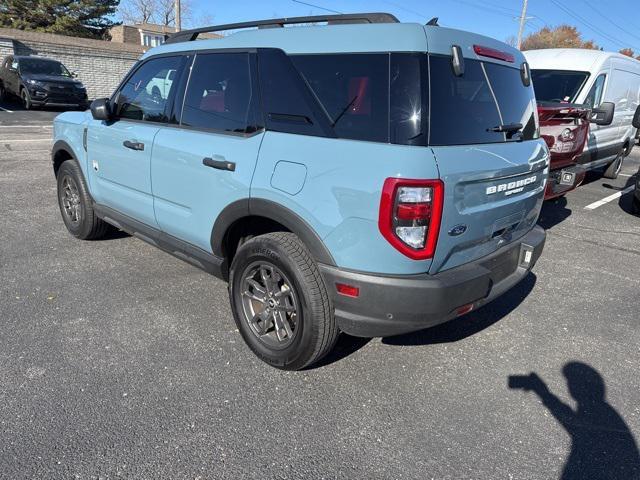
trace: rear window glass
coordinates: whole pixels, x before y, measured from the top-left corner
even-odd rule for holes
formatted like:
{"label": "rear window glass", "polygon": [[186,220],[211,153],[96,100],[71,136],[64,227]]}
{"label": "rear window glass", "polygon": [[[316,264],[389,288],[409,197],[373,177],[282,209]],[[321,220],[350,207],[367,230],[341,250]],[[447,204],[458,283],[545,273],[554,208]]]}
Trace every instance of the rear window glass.
{"label": "rear window glass", "polygon": [[387,142],[389,137],[389,54],[336,54],[334,55],[296,55],[291,57],[296,67],[301,73],[326,112],[338,137],[360,140]]}
{"label": "rear window glass", "polygon": [[[430,80],[430,108],[429,145],[454,145],[484,143],[492,143],[539,138],[536,110],[533,88],[523,86],[518,69],[487,62],[465,59],[465,68],[463,76],[455,77],[451,65],[451,56],[429,56]],[[507,133],[494,131],[498,126],[521,124],[520,132]]]}
{"label": "rear window glass", "polygon": [[561,102],[574,103],[579,93],[589,76],[588,72],[565,71],[536,69],[532,69],[531,74],[537,100],[545,102]]}

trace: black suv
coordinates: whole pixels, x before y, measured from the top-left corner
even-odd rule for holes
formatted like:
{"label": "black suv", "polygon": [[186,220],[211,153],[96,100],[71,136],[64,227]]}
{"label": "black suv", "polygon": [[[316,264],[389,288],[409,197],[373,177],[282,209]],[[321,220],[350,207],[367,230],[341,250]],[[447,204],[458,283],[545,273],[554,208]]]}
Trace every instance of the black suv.
{"label": "black suv", "polygon": [[9,94],[18,97],[22,100],[24,108],[28,110],[35,106],[74,107],[87,108],[88,104],[86,89],[63,64],[55,60],[40,57],[28,56],[7,56],[0,67],[0,100]]}

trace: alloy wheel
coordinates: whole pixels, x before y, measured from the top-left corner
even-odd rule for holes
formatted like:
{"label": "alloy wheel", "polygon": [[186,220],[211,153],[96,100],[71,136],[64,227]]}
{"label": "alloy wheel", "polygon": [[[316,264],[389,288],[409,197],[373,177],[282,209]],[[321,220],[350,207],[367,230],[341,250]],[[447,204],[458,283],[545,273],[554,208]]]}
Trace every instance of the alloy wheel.
{"label": "alloy wheel", "polygon": [[251,264],[243,271],[241,285],[241,295],[244,320],[250,328],[251,332],[263,343],[270,348],[279,349],[285,348],[291,344],[297,335],[299,328],[298,297],[289,279],[279,268],[267,261],[259,261]]}
{"label": "alloy wheel", "polygon": [[77,225],[81,220],[82,208],[79,191],[75,181],[71,176],[67,175],[62,179],[62,189],[60,193],[63,210],[66,217],[72,224]]}

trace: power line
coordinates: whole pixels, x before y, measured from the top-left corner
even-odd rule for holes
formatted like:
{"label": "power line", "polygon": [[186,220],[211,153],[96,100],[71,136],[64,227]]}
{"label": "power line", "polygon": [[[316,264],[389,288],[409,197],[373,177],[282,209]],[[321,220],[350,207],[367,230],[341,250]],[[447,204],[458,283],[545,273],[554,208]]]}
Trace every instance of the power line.
{"label": "power line", "polygon": [[414,15],[417,17],[421,18],[422,21],[426,20],[430,17],[414,10],[405,7],[395,2],[386,0],[382,0],[387,4],[393,6],[406,12]]}
{"label": "power line", "polygon": [[490,12],[505,17],[513,18],[513,14],[507,13],[494,8],[491,8],[484,5],[475,4],[471,2],[463,0],[453,0],[453,1],[475,8],[482,10],[486,12]]}
{"label": "power line", "polygon": [[323,7],[309,3],[299,0],[291,0],[292,2],[312,7],[318,9],[333,13],[339,14],[343,14],[343,12],[338,11]]}
{"label": "power line", "polygon": [[601,36],[607,40],[613,43],[623,47],[628,47],[628,45],[624,43],[612,36],[604,32],[583,18],[562,5],[562,4],[555,0],[550,0],[551,2],[570,16],[577,20],[587,27]]}
{"label": "power line", "polygon": [[639,40],[640,40],[640,36],[637,35],[627,30],[619,24],[615,22],[605,15],[600,11],[593,6],[589,1],[585,0],[585,4],[586,3],[597,13],[616,27],[622,31],[635,38]]}

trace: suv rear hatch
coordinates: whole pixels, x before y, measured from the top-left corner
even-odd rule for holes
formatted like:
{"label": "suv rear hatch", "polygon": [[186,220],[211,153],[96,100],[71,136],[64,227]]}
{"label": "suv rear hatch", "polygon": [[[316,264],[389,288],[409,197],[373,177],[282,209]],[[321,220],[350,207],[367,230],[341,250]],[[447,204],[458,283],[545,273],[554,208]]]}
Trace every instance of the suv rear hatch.
{"label": "suv rear hatch", "polygon": [[[523,236],[535,226],[542,204],[548,172],[548,149],[539,136],[538,119],[533,87],[526,80],[528,69],[522,66],[524,58],[518,51],[492,39],[446,29],[431,30],[426,27],[429,43],[430,106],[428,144],[433,150],[444,186],[444,202],[441,227],[430,273],[436,273],[486,256]],[[459,45],[464,58],[463,72],[454,73],[452,51],[452,45]]]}

